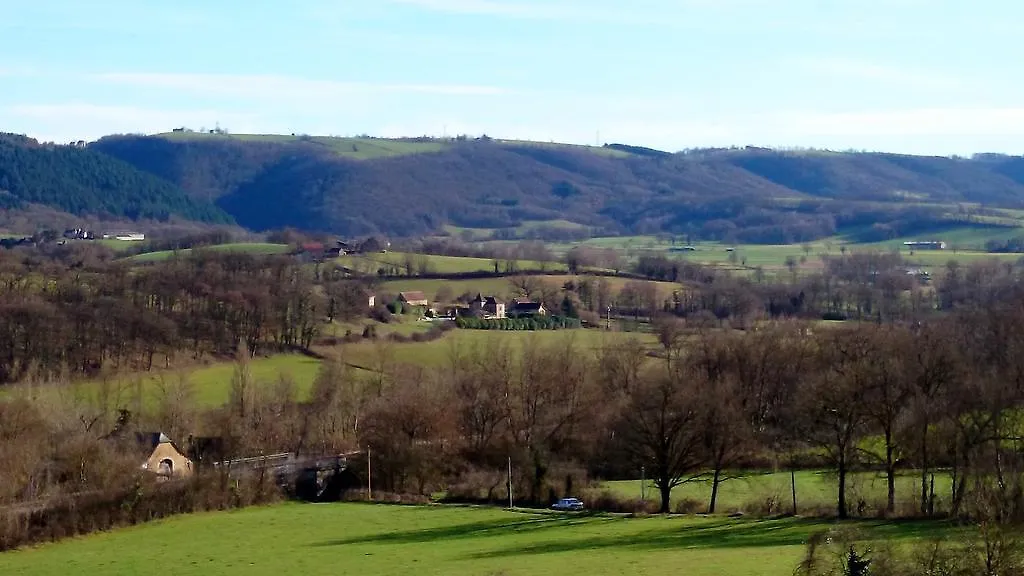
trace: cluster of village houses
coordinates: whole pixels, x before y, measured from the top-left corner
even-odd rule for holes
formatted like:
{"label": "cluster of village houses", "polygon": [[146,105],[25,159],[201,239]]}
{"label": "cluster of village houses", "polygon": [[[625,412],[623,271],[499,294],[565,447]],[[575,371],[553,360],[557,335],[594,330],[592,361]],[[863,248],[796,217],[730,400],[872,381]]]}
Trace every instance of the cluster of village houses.
{"label": "cluster of village houses", "polygon": [[132,242],[140,242],[146,239],[145,234],[136,232],[125,232],[97,234],[93,231],[81,228],[71,228],[65,230],[60,236],[50,232],[33,236],[0,238],[0,248],[13,248],[19,246],[28,246],[52,242],[63,245],[70,240],[90,240],[105,239]]}
{"label": "cluster of village houses", "polygon": [[[459,304],[441,305],[436,303],[432,304],[423,292],[418,291],[399,292],[398,299],[404,306],[423,308],[425,316],[442,319],[454,319],[460,317],[474,317],[488,319],[498,319],[548,315],[548,311],[542,303],[524,299],[513,299],[509,305],[492,296],[485,296],[479,294],[467,304]],[[371,295],[370,306],[374,305],[374,299]]]}

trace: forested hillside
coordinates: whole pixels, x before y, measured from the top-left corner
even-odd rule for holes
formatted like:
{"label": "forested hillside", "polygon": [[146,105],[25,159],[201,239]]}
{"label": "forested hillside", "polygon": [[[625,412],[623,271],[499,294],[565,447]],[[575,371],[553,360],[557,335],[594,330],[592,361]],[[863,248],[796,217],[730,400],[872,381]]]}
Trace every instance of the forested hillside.
{"label": "forested hillside", "polygon": [[[91,145],[89,149],[116,157],[185,190],[196,202],[214,202],[244,226],[261,231],[285,226],[352,235],[376,233],[411,236],[436,232],[448,224],[471,228],[510,229],[529,221],[570,220],[597,232],[619,234],[670,232],[702,239],[752,243],[798,243],[843,232],[869,241],[937,230],[967,221],[988,225],[983,207],[1024,208],[1024,159],[986,154],[973,159],[811,151],[777,151],[754,148],[692,151],[673,155],[635,146],[611,145],[601,148],[501,141],[489,139],[403,140],[178,134],[165,136],[109,136]],[[113,210],[119,199],[109,198]]]}
{"label": "forested hillside", "polygon": [[133,219],[168,220],[172,215],[191,220],[222,223],[231,221],[230,217],[211,203],[191,197],[175,184],[138,169],[123,161],[87,148],[69,146],[43,145],[29,138],[11,135],[0,135],[0,209],[23,208],[29,204],[42,205],[77,215],[94,215]]}

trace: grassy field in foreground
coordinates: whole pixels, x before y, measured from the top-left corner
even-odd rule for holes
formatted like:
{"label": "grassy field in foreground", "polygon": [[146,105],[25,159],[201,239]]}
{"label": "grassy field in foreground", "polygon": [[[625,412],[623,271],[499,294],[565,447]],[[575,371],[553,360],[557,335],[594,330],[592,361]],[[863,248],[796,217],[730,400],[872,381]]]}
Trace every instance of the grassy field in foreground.
{"label": "grassy field in foreground", "polygon": [[[495,509],[451,507],[417,507],[357,504],[288,505],[186,516],[0,555],[0,574],[7,576],[55,576],[69,573],[105,576],[148,573],[155,570],[185,576],[280,575],[284,574],[329,575],[344,573],[366,576],[404,574],[464,576],[558,574],[562,576],[594,576],[627,574],[709,576],[787,576],[792,574],[809,536],[830,526],[820,521],[793,519],[766,521],[656,517],[637,519],[601,515],[572,517],[545,513],[511,512]],[[940,524],[874,522],[857,524],[874,536],[895,543],[941,534],[945,528]]]}
{"label": "grassy field in foreground", "polygon": [[[765,503],[770,498],[775,500],[784,512],[791,509],[791,480],[789,472],[771,473],[758,473],[754,472],[723,482],[719,488],[717,512],[724,513],[743,510],[752,505]],[[834,473],[826,471],[797,471],[796,476],[798,509],[830,509],[836,505],[837,493],[837,480]],[[874,508],[884,505],[887,490],[885,474],[874,472],[852,473],[848,478],[848,498],[851,508],[856,508],[858,500],[862,499]],[[704,506],[699,510],[705,510],[710,498],[712,483],[708,480],[701,480],[682,485],[673,490],[672,499],[674,504],[686,499],[696,500]],[[920,490],[920,477],[910,472],[897,476],[896,489],[897,500],[916,501]],[[606,482],[603,487],[623,497],[636,498],[641,497],[641,481]],[[951,480],[949,476],[936,474],[935,485],[937,504],[941,505],[950,492]],[[658,501],[659,497],[657,490],[648,479],[645,490],[647,500]]]}
{"label": "grassy field in foreground", "polygon": [[[290,248],[287,244],[258,243],[231,243],[200,248],[199,250],[204,250],[234,252],[262,255],[287,253]],[[133,262],[153,262],[165,260],[176,255],[183,257],[190,255],[194,249],[161,251],[135,255],[124,259]]]}

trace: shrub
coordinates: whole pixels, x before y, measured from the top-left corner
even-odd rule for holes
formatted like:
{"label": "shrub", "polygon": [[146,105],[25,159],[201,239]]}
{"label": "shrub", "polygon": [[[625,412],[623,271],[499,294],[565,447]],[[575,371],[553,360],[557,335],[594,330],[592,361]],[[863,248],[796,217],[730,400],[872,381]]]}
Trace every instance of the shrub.
{"label": "shrub", "polygon": [[393,315],[387,307],[378,305],[373,310],[371,313],[371,317],[376,320],[380,322],[385,324],[390,323],[393,319]]}
{"label": "shrub", "polygon": [[448,502],[467,503],[493,503],[499,501],[507,501],[507,477],[502,471],[473,469],[461,475],[458,482],[449,487],[444,500]]}
{"label": "shrub", "polygon": [[651,499],[645,501],[638,498],[625,498],[618,494],[605,490],[591,490],[584,492],[583,499],[585,506],[591,510],[617,513],[640,514],[654,514],[658,511],[659,503]]}
{"label": "shrub", "polygon": [[691,498],[684,498],[676,502],[673,508],[674,513],[679,514],[695,514],[705,510],[707,504],[699,500]]}
{"label": "shrub", "polygon": [[747,501],[742,505],[741,510],[746,514],[761,517],[768,517],[778,515],[783,511],[782,506],[782,500],[778,494],[772,493],[766,493],[755,497]]}

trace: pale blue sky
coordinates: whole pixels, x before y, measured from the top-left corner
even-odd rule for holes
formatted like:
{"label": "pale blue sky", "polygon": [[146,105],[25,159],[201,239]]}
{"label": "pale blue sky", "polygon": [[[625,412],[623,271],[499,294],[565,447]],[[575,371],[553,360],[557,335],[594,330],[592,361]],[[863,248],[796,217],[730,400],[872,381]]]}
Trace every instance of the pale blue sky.
{"label": "pale blue sky", "polygon": [[114,132],[161,132],[176,126],[223,126],[231,131],[396,136],[486,133],[498,137],[592,143],[623,142],[669,149],[724,145],[809,146],[945,154],[984,151],[1024,153],[1023,2],[987,0],[411,0],[0,0],[0,129],[56,141],[91,139]]}

